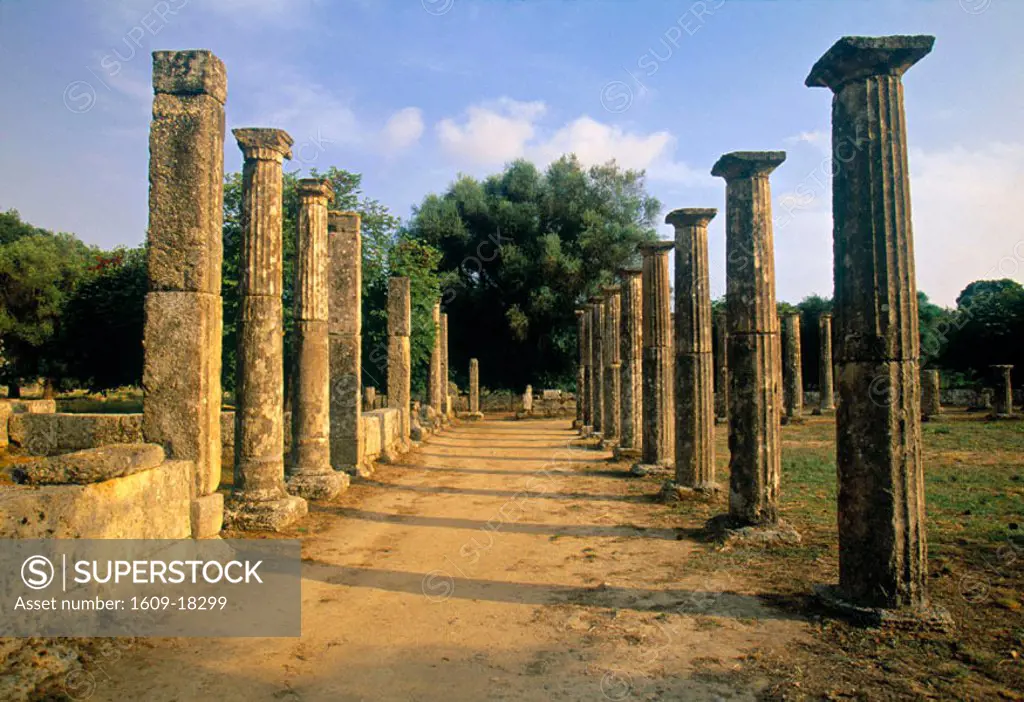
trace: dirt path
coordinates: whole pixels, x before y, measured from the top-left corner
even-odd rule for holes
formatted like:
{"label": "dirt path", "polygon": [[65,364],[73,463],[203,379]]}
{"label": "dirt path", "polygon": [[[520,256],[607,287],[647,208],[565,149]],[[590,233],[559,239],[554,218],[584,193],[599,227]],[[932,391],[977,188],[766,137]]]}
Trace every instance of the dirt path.
{"label": "dirt path", "polygon": [[748,671],[747,658],[805,635],[806,624],[744,593],[744,585],[686,565],[698,546],[665,520],[666,508],[646,499],[651,487],[625,477],[625,467],[607,462],[608,453],[566,448],[575,436],[566,420],[465,423],[446,432],[349,490],[335,503],[318,507],[296,533],[304,538],[303,635],[300,639],[160,640],[135,649],[97,675],[95,700],[133,700],[534,700],[753,699],[766,682]]}

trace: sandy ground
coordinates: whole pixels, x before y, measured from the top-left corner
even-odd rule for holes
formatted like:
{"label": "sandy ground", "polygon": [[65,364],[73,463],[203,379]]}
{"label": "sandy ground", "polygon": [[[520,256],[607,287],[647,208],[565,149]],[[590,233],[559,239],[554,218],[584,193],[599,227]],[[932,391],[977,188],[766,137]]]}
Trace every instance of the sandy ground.
{"label": "sandy ground", "polygon": [[317,506],[303,524],[303,633],[300,639],[184,639],[147,641],[96,673],[91,699],[123,702],[127,700],[558,700],[752,700],[769,682],[748,671],[750,658],[806,636],[807,624],[767,606],[733,579],[686,565],[698,548],[681,530],[664,526],[665,507],[651,503],[621,465],[608,462],[609,453],[567,448],[575,437],[566,420],[516,422],[496,420],[456,426],[403,457],[400,464],[380,466],[372,479],[355,484],[334,503]]}

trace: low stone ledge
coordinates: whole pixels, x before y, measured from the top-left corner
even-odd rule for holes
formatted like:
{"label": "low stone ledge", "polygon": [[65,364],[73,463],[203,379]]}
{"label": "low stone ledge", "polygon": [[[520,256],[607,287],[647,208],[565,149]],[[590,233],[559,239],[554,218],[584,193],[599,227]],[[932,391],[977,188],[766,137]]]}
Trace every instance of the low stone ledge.
{"label": "low stone ledge", "polygon": [[50,456],[115,444],[137,444],[143,442],[142,425],[142,414],[62,413],[43,414],[37,413],[11,414],[8,424],[10,443],[35,456]]}
{"label": "low stone ledge", "polygon": [[36,460],[19,466],[11,473],[16,483],[30,485],[89,484],[126,476],[155,468],[163,463],[165,457],[163,447],[153,444],[114,444]]}

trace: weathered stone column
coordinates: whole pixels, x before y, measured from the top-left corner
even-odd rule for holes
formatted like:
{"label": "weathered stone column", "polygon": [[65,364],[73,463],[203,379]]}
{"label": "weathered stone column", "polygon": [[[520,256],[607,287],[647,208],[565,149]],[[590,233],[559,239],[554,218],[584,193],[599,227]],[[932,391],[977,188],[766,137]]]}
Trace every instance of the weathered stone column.
{"label": "weathered stone column", "polygon": [[483,419],[484,415],[480,412],[479,395],[479,361],[475,358],[471,358],[469,364],[469,395],[468,399],[469,409],[469,418],[473,420]]}
{"label": "weathered stone column", "polygon": [[584,425],[584,392],[586,383],[585,378],[584,353],[584,324],[585,314],[583,310],[577,309],[574,313],[576,317],[578,348],[577,376],[575,397],[576,403],[576,415],[573,425],[573,429],[581,429]]}
{"label": "weathered stone column", "polygon": [[387,362],[388,390],[388,406],[399,410],[402,451],[408,450],[411,433],[411,352],[410,340],[411,334],[411,298],[410,279],[406,277],[391,277],[389,281],[388,300],[388,358]]}
{"label": "weathered stone column", "polygon": [[604,309],[603,298],[596,296],[590,297],[591,321],[593,389],[592,395],[593,405],[592,421],[593,425],[593,433],[603,436],[605,425],[605,415],[604,358],[604,345],[603,341],[604,327]]}
{"label": "weathered stone column", "polygon": [[621,292],[619,286],[611,285],[603,287],[604,303],[603,335],[602,339],[604,354],[604,428],[602,441],[606,447],[615,447],[619,442],[621,421],[620,411],[621,401],[621,364],[619,335],[620,331],[620,310]]}
{"label": "weathered stone column", "polygon": [[194,461],[196,467],[190,484],[192,538],[216,537],[223,523],[223,496],[216,492],[221,478],[221,367],[223,330],[221,288],[222,281],[224,105],[226,97],[226,71],[222,62],[209,51],[158,51],[153,54],[154,96],[150,136],[148,256],[148,292],[145,300],[143,433],[146,441],[162,445],[169,459]]}
{"label": "weathered stone column", "polygon": [[298,182],[299,210],[296,247],[297,255],[294,312],[296,358],[294,368],[292,412],[292,435],[288,491],[309,499],[329,499],[348,487],[348,475],[332,470],[330,458],[330,350],[328,332],[328,281],[327,207],[334,194],[328,180],[303,179]]}
{"label": "weathered stone column", "polygon": [[1011,373],[1014,365],[993,365],[992,368],[996,371],[997,377],[997,381],[996,390],[994,398],[994,415],[999,418],[1007,418],[1013,416],[1013,397],[1012,390]]}
{"label": "weathered stone column", "polygon": [[922,400],[921,399],[922,410],[922,419],[927,420],[940,414],[941,412],[941,391],[940,372],[936,369],[921,370]]}
{"label": "weathered stone column", "polygon": [[729,378],[727,344],[728,335],[726,314],[723,312],[716,315],[714,320],[715,346],[715,407],[716,421],[727,421],[729,404]]}
{"label": "weathered stone column", "polygon": [[640,460],[641,454],[643,423],[643,404],[642,356],[643,340],[642,317],[642,275],[640,269],[620,269],[618,273],[621,281],[620,346],[620,390],[621,394],[620,409],[620,435],[619,446],[615,451],[615,459],[620,460]]}
{"label": "weathered stone column", "polygon": [[707,233],[707,227],[718,211],[712,208],[687,208],[671,211],[664,220],[675,228],[675,316],[674,320],[675,392],[675,487],[702,490],[715,490],[714,409],[712,320]]}
{"label": "weathered stone column", "polygon": [[334,469],[356,475],[368,476],[373,468],[363,460],[363,447],[361,393],[361,219],[359,213],[330,211],[328,216],[330,261],[329,288],[329,329],[331,376],[331,404],[330,411],[331,433],[331,461]]}
{"label": "weathered stone column", "polygon": [[836,421],[838,478],[839,598],[853,605],[871,608],[922,608],[926,603],[926,554],[920,416],[918,307],[914,263],[902,74],[932,50],[932,36],[872,38],[843,37],[813,66],[805,84],[830,88],[834,94],[832,105],[833,181],[834,277],[839,399]]}
{"label": "weathered stone column", "polygon": [[282,220],[282,161],[291,157],[292,138],[285,132],[277,129],[234,129],[233,133],[243,153],[242,231],[236,391],[234,489],[226,510],[226,522],[239,529],[279,530],[307,512],[305,499],[288,495],[285,489],[284,474],[282,265],[283,261]]}
{"label": "weathered stone column", "polygon": [[443,412],[442,368],[442,348],[440,303],[435,303],[432,312],[434,331],[434,341],[431,353],[429,368],[428,386],[429,404],[436,414]]}
{"label": "weathered stone column", "polygon": [[582,348],[582,357],[584,385],[582,393],[583,397],[583,425],[580,432],[583,437],[588,437],[593,431],[593,382],[592,349],[593,344],[592,333],[592,316],[589,306],[585,304],[581,310],[581,327],[583,335]]}
{"label": "weathered stone column", "polygon": [[826,312],[819,315],[819,404],[814,414],[818,415],[835,410],[834,394],[832,336],[832,314]]}
{"label": "weathered stone column", "polygon": [[448,314],[442,313],[440,317],[441,353],[441,375],[442,405],[440,411],[442,420],[446,425],[450,422],[451,415],[450,374],[448,340]]}
{"label": "weathered stone column", "polygon": [[798,311],[784,315],[783,322],[783,337],[782,342],[783,360],[784,406],[785,412],[782,420],[787,423],[796,423],[801,421],[803,410],[803,391],[802,368],[801,339],[801,315]]}
{"label": "weathered stone column", "polygon": [[640,244],[639,249],[643,257],[642,280],[643,308],[642,312],[643,338],[642,360],[643,402],[642,461],[632,467],[632,473],[642,475],[652,471],[667,470],[673,466],[674,456],[673,358],[672,353],[670,310],[669,253],[674,248],[674,241],[660,241]]}
{"label": "weathered stone column", "polygon": [[769,175],[786,159],[785,151],[735,152],[723,155],[713,167],[712,174],[726,179],[727,218],[726,222],[728,358],[730,377],[729,398],[730,496],[729,515],[732,524],[774,528],[779,522],[778,506],[780,477],[781,351],[775,295],[775,276]]}

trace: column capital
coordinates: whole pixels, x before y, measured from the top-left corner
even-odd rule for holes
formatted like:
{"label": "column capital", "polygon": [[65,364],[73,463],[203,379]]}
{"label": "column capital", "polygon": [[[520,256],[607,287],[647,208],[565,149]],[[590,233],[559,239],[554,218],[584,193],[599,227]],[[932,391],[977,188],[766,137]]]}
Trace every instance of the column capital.
{"label": "column capital", "polygon": [[297,181],[297,193],[301,199],[325,199],[329,201],[333,200],[334,193],[330,181],[326,179],[308,178],[304,178]]}
{"label": "column capital", "polygon": [[896,35],[880,37],[846,36],[839,39],[814,65],[805,82],[806,87],[827,87],[836,92],[849,82],[879,76],[901,77],[907,70],[932,50],[936,37],[928,35]]}
{"label": "column capital", "polygon": [[292,159],[291,147],[293,140],[289,134],[283,130],[272,128],[235,128],[232,132],[246,160],[275,160],[280,162],[284,159]]}
{"label": "column capital", "polygon": [[673,210],[667,214],[664,222],[678,228],[691,226],[706,227],[711,220],[717,215],[717,208],[682,208]]}
{"label": "column capital", "polygon": [[660,240],[651,242],[644,242],[638,245],[638,249],[644,257],[670,252],[675,246],[675,242],[670,240]]}
{"label": "column capital", "polygon": [[819,320],[826,319],[832,320],[833,316],[834,316],[832,312],[820,312],[818,318]]}
{"label": "column capital", "polygon": [[595,306],[604,304],[604,297],[600,295],[593,295],[587,300],[591,305]]}
{"label": "column capital", "polygon": [[1003,371],[1012,370],[1015,366],[1011,364],[994,364],[989,367],[998,370]]}
{"label": "column capital", "polygon": [[633,278],[640,277],[642,274],[642,269],[638,267],[621,267],[617,270],[617,274],[623,281]]}
{"label": "column capital", "polygon": [[361,216],[358,212],[332,210],[328,212],[328,227],[329,231],[342,231],[346,230],[350,231],[359,230],[361,223]]}
{"label": "column capital", "polygon": [[784,314],[781,316],[785,319],[798,318],[802,317],[802,313],[799,311],[791,311]]}
{"label": "column capital", "polygon": [[581,309],[577,309],[573,311],[575,312],[574,313],[577,318],[581,318],[585,315],[587,314],[586,310]]}
{"label": "column capital", "polygon": [[604,294],[604,298],[606,299],[617,294],[621,294],[621,286],[616,284],[601,285],[601,289]]}
{"label": "column capital", "polygon": [[742,178],[748,178],[762,175],[767,176],[786,160],[786,151],[737,151],[725,154],[716,162],[711,171],[711,176],[722,177],[727,181]]}
{"label": "column capital", "polygon": [[180,96],[209,95],[222,104],[226,103],[227,89],[226,68],[221,60],[208,50],[186,50],[184,51],[156,51],[152,52],[153,62],[153,84],[154,94],[167,94]]}

